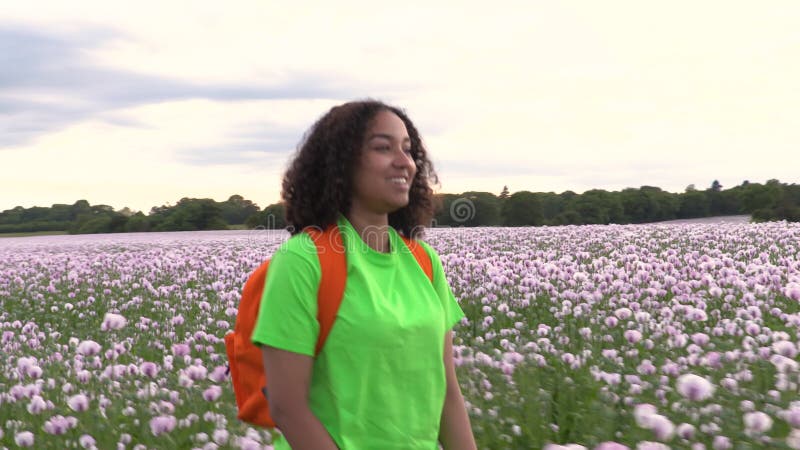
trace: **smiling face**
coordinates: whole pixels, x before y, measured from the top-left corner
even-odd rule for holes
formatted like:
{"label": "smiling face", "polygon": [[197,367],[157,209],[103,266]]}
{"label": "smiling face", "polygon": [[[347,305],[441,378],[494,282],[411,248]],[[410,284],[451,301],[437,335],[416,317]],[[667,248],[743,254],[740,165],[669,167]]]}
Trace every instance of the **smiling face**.
{"label": "smiling face", "polygon": [[404,123],[395,113],[384,110],[377,113],[368,125],[361,151],[361,155],[354,172],[351,209],[362,213],[387,214],[406,206],[409,201],[409,190],[417,170],[411,152],[411,142]]}

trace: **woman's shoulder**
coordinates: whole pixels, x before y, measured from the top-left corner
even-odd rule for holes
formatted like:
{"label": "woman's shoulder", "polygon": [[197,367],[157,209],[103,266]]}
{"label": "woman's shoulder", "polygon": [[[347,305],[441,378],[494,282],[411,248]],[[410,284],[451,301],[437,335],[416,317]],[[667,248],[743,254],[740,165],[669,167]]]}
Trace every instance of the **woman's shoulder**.
{"label": "woman's shoulder", "polygon": [[402,239],[411,244],[414,244],[422,246],[428,254],[432,257],[437,254],[434,248],[426,241],[422,237],[413,238],[409,238],[404,236],[397,232],[397,235]]}
{"label": "woman's shoulder", "polygon": [[438,263],[440,266],[440,257],[438,253],[433,246],[423,239],[421,238],[407,238],[403,237],[398,233],[401,238],[407,240],[410,244],[415,245],[419,245],[423,248],[433,264],[434,264],[434,268]]}
{"label": "woman's shoulder", "polygon": [[276,249],[271,258],[273,261],[278,260],[305,261],[313,265],[318,265],[317,247],[309,234],[304,232],[300,232],[291,236]]}

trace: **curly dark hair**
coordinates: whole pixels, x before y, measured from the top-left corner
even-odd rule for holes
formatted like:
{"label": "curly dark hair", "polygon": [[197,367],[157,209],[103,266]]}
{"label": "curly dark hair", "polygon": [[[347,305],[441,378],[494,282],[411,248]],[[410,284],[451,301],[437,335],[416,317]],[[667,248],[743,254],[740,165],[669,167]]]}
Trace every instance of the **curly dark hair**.
{"label": "curly dark hair", "polygon": [[406,237],[419,239],[434,215],[433,193],[430,183],[438,184],[438,179],[418,131],[407,115],[400,109],[375,100],[367,100],[349,102],[332,108],[315,123],[304,136],[283,178],[281,195],[284,203],[288,231],[293,235],[310,226],[324,229],[337,222],[338,213],[347,214],[351,206],[354,169],[360,157],[366,132],[371,121],[380,111],[389,111],[397,115],[404,123],[411,141],[411,153],[418,169],[410,187],[408,205],[389,214],[389,225]]}

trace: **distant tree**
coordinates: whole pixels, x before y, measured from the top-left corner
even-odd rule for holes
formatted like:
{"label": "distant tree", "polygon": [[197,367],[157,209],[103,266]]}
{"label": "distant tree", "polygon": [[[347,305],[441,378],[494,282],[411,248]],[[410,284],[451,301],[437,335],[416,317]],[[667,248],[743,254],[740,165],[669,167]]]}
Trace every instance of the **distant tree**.
{"label": "distant tree", "polygon": [[554,225],[580,225],[585,224],[580,214],[576,211],[572,209],[566,209],[557,215],[554,219]]}
{"label": "distant tree", "polygon": [[565,203],[568,203],[575,198],[578,197],[578,194],[570,190],[566,190],[568,191],[565,191],[560,194],[559,195]]}
{"label": "distant tree", "polygon": [[145,232],[150,231],[150,225],[149,218],[141,212],[137,212],[131,216],[125,226],[125,232]]}
{"label": "distant tree", "polygon": [[784,200],[788,202],[789,204],[793,205],[800,206],[800,185],[796,184],[792,184],[783,186],[784,190]]}
{"label": "distant tree", "polygon": [[106,233],[110,232],[112,217],[105,215],[101,215],[96,217],[86,216],[81,220],[73,224],[67,231],[71,234],[85,234]]}
{"label": "distant tree", "polygon": [[11,209],[3,211],[0,215],[0,224],[5,224],[10,225],[15,224],[19,224],[23,223],[23,216],[25,208],[21,206],[18,206]]}
{"label": "distant tree", "polygon": [[[753,211],[752,216],[754,221],[778,220],[785,220],[793,222],[800,222],[800,187],[794,184],[789,185],[781,184],[777,179],[772,179],[767,181],[766,185],[762,188],[761,195],[757,197],[761,201],[760,208]],[[756,205],[752,198],[749,198],[750,206]]]}
{"label": "distant tree", "polygon": [[620,198],[612,193],[604,190],[595,189],[587,191],[575,198],[571,208],[579,214],[580,214],[582,223],[589,224],[597,224],[620,223],[624,221],[624,209]]}
{"label": "distant tree", "polygon": [[87,214],[91,212],[91,206],[87,200],[79,200],[74,203],[70,209],[70,220],[73,221],[77,219],[80,215]]}
{"label": "distant tree", "polygon": [[553,222],[554,225],[580,225],[585,223],[580,213],[576,209],[578,208],[580,196],[576,193],[570,190],[562,192],[559,196],[563,205],[561,212],[557,215]]}
{"label": "distant tree", "polygon": [[433,226],[443,227],[470,226],[494,226],[502,224],[500,201],[498,197],[488,192],[469,191],[461,194],[435,194],[434,202],[436,206]]}
{"label": "distant tree", "polygon": [[653,218],[654,221],[660,221],[676,219],[678,214],[680,204],[679,195],[664,191],[657,187],[647,186],[643,186],[639,189],[644,192],[650,200],[650,201],[656,205]]}
{"label": "distant tree", "polygon": [[494,194],[487,192],[468,191],[461,194],[451,205],[449,213],[456,225],[471,226],[494,226],[501,225],[502,221],[500,210],[500,201]]}
{"label": "distant tree", "polygon": [[434,197],[435,211],[432,226],[437,227],[446,227],[459,225],[451,216],[450,211],[453,202],[461,196],[454,194],[436,194]]}
{"label": "distant tree", "polygon": [[42,207],[31,207],[23,211],[22,217],[22,221],[26,222],[39,221],[47,221],[49,218],[50,208]]}
{"label": "distant tree", "polygon": [[502,204],[501,210],[503,221],[503,225],[510,226],[538,226],[544,224],[544,217],[540,200],[535,193],[527,191],[519,191],[509,196]]}
{"label": "distant tree", "polygon": [[251,201],[245,199],[239,195],[232,195],[224,202],[220,203],[221,213],[223,219],[229,224],[244,224],[249,217],[259,212],[259,207]]}
{"label": "distant tree", "polygon": [[623,210],[625,217],[628,222],[641,223],[649,221],[652,216],[652,206],[646,194],[639,189],[631,188],[626,188],[621,191],[619,195],[623,206]]}
{"label": "distant tree", "polygon": [[718,216],[723,214],[724,205],[722,204],[723,199],[721,191],[721,186],[717,180],[714,180],[710,188],[706,190],[706,195],[708,202],[709,214],[712,216]]}
{"label": "distant tree", "polygon": [[187,231],[227,229],[227,225],[221,215],[221,208],[213,199],[199,199],[183,198],[173,207],[152,208],[151,213],[154,217],[153,231]]}
{"label": "distant tree", "polygon": [[[783,191],[782,190],[780,184],[777,180],[770,180],[764,185],[757,183],[750,183],[742,188],[740,200],[741,205],[744,212],[752,214],[758,210],[771,210],[775,208],[780,204]],[[770,215],[762,212],[761,215]]]}
{"label": "distant tree", "polygon": [[246,228],[254,229],[258,227],[262,227],[269,230],[276,230],[285,229],[287,225],[286,220],[285,205],[281,202],[269,205],[262,211],[252,215],[245,221]]}
{"label": "distant tree", "polygon": [[67,223],[74,219],[70,215],[71,209],[71,205],[63,204],[53,204],[50,209],[49,218],[53,221],[61,221]]}
{"label": "distant tree", "polygon": [[688,191],[680,196],[680,202],[678,212],[678,218],[693,218],[708,217],[709,213],[709,208],[708,199],[705,192],[699,191]]}
{"label": "distant tree", "polygon": [[543,215],[544,224],[551,225],[557,225],[556,217],[563,211],[566,203],[563,197],[553,192],[548,192],[546,193],[537,193],[537,197],[539,198]]}
{"label": "distant tree", "polygon": [[[708,188],[700,192],[691,184],[680,194],[666,192],[657,187],[644,186],[611,192],[598,189],[590,190],[580,195],[568,190],[560,194],[523,191],[511,194],[505,185],[499,197],[487,192],[470,191],[459,194],[438,194],[434,195],[435,217],[430,226],[494,226],[501,225],[524,226],[605,223],[638,223],[683,218],[706,217],[710,215],[750,214],[755,221],[776,220],[800,221],[800,185],[780,183],[776,178],[762,184],[743,181],[741,185],[725,190],[717,179]],[[125,208],[116,211],[109,205],[91,205],[87,200],[79,200],[72,204],[55,204],[50,207],[17,207],[0,212],[0,233],[66,230],[71,233],[92,233],[227,229],[227,223],[243,222],[250,227],[262,226],[277,229],[285,228],[285,211],[282,203],[275,203],[259,211],[257,205],[239,195],[233,195],[223,202],[206,199],[183,198],[176,204],[153,207],[148,215]]]}

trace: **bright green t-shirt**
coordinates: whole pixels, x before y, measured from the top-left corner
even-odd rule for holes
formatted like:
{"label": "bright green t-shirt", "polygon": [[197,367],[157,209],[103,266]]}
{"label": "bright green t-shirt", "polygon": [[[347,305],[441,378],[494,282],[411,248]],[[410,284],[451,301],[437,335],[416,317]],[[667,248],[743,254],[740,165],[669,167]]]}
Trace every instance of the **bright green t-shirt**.
{"label": "bright green t-shirt", "polygon": [[[341,214],[338,223],[347,254],[347,281],[340,309],[323,349],[314,362],[309,395],[309,408],[321,422],[341,450],[436,449],[441,414],[444,402],[446,383],[443,356],[445,334],[464,316],[446,280],[439,257],[428,244],[420,241],[431,258],[433,269],[432,284],[396,231],[391,226],[389,234],[391,253],[380,253],[368,247],[346,218]],[[284,242],[271,259],[258,319],[252,336],[253,342],[313,357],[319,328],[316,318],[318,289],[321,271],[314,243],[306,233],[298,233]],[[280,437],[275,444],[275,450],[291,449],[286,441]]]}

